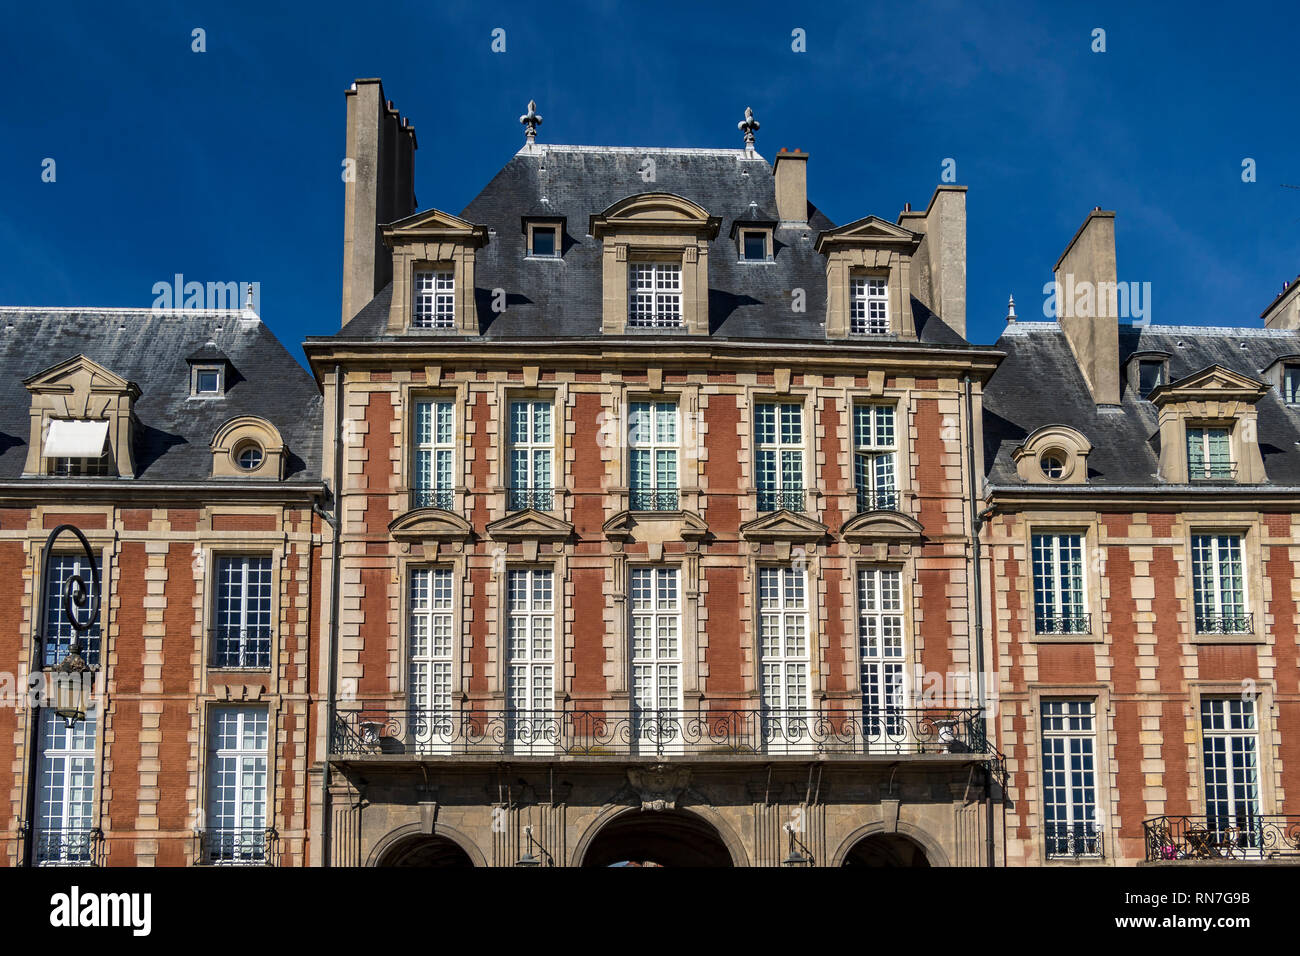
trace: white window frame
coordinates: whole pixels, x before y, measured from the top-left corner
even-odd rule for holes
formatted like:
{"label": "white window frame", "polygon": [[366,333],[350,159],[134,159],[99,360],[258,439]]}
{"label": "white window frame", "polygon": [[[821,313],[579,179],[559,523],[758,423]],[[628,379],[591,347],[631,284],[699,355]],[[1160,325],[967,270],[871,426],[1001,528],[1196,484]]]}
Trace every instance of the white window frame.
{"label": "white window frame", "polygon": [[684,656],[683,649],[683,608],[680,566],[642,566],[630,568],[628,584],[630,681],[636,738],[659,749],[679,749],[684,742],[682,733]]}
{"label": "white window frame", "polygon": [[554,568],[509,568],[506,572],[506,632],[508,736],[515,752],[542,752],[553,750],[560,730],[555,709],[556,689],[556,636],[558,631],[555,595],[556,577]]}
{"label": "white window frame", "polygon": [[[1083,532],[1036,530],[1030,534],[1030,553],[1034,630],[1036,635],[1074,635],[1091,634],[1087,571],[1085,560],[1086,536]],[[1059,628],[1043,627],[1047,620],[1063,622]],[[1077,569],[1077,581],[1072,581],[1068,574],[1071,569]]]}
{"label": "white window frame", "polygon": [[407,672],[408,732],[416,752],[437,752],[454,746],[457,735],[454,695],[454,669],[456,638],[456,589],[453,569],[447,566],[426,565],[409,567],[407,571]]}
{"label": "white window frame", "polygon": [[[760,512],[786,510],[803,512],[806,507],[804,500],[806,489],[806,436],[804,403],[797,401],[779,401],[765,400],[754,403],[754,481],[757,507]],[[784,417],[785,411],[793,411],[795,415],[794,427],[797,431],[797,440],[791,439],[787,429],[790,424]],[[762,436],[768,409],[772,409],[771,426],[772,440],[765,440]],[[786,465],[792,455],[798,463],[797,474],[787,474]],[[770,482],[763,466],[765,458],[775,463]]]}
{"label": "white window frame", "polygon": [[454,270],[449,268],[423,268],[414,270],[413,279],[412,327],[423,329],[455,329],[455,279]]}
{"label": "white window frame", "polygon": [[906,703],[907,647],[902,570],[894,567],[859,566],[856,575],[860,690],[862,701],[863,727],[868,746],[882,744],[888,749],[891,744],[900,742],[907,734],[907,720],[903,711]]}
{"label": "white window frame", "polygon": [[1257,699],[1242,694],[1234,696],[1202,696],[1201,701],[1201,720],[1206,826],[1219,846],[1227,848],[1228,855],[1237,858],[1257,858],[1262,854],[1261,759],[1261,743]]}
{"label": "white window frame", "polygon": [[850,333],[856,335],[880,335],[889,334],[891,330],[889,307],[889,284],[887,276],[856,275],[850,278]]}
{"label": "white window frame", "polygon": [[1047,859],[1098,857],[1102,855],[1102,833],[1098,818],[1098,804],[1100,768],[1097,750],[1096,715],[1097,709],[1095,699],[1041,698],[1039,702],[1041,746],[1041,777],[1043,789],[1044,849]]}
{"label": "white window frame", "polygon": [[852,406],[852,427],[854,480],[857,497],[858,512],[876,510],[899,510],[898,467],[898,415],[896,406],[891,404],[860,402]]}
{"label": "white window frame", "polygon": [[[41,649],[43,667],[55,668],[68,653],[74,630],[67,618],[63,594],[66,582],[74,575],[80,576],[88,591],[86,606],[75,609],[79,612],[88,611],[93,600],[93,578],[83,554],[60,553],[56,551],[49,563],[50,578],[42,583],[45,591],[44,645]],[[101,602],[99,619],[93,622],[91,627],[79,635],[82,656],[93,668],[99,665],[102,646],[102,624],[106,605]],[[101,595],[107,590],[103,572],[103,559],[97,554],[94,562],[100,570],[99,578]]]}
{"label": "white window frame", "polygon": [[[508,465],[510,480],[508,495],[510,499],[508,510],[516,511],[531,507],[541,511],[554,510],[554,498],[556,459],[556,406],[552,399],[512,399],[509,403],[509,430]],[[516,408],[527,407],[522,440],[516,426]],[[547,463],[546,467],[539,466],[539,456],[545,456]],[[537,412],[542,409],[546,410],[545,422]],[[522,474],[518,465],[522,459],[525,465]]]}
{"label": "white window frame", "polygon": [[39,725],[39,756],[33,839],[34,863],[39,866],[93,865],[96,839],[95,818],[97,711],[88,711],[85,717],[71,726],[52,709],[41,709]]}
{"label": "white window frame", "polygon": [[629,328],[680,328],[684,325],[683,302],[683,270],[681,262],[645,261],[629,263],[628,324]]}
{"label": "white window frame", "polygon": [[[222,669],[270,670],[276,630],[274,564],[271,554],[217,554],[212,629],[212,667]],[[223,645],[228,639],[222,634],[233,630],[234,659],[223,653]],[[264,642],[264,660],[258,651]],[[228,571],[234,571],[238,577],[228,575]]]}
{"label": "white window frame", "polygon": [[769,753],[812,746],[810,727],[812,690],[811,645],[812,641],[807,572],[800,567],[768,565],[757,568],[757,598],[760,692],[764,715],[762,723],[764,743]]}
{"label": "white window frame", "polygon": [[[677,511],[680,505],[681,421],[679,401],[673,400],[634,400],[628,403],[628,458],[630,511]],[[636,462],[639,455],[647,456],[649,463],[648,485],[639,483]],[[660,460],[671,460],[670,474],[661,474]]]}
{"label": "white window frame", "polygon": [[[217,364],[206,364],[192,366],[192,397],[205,399],[220,398],[224,393],[224,366]],[[211,390],[204,390],[200,388],[201,377],[207,373],[216,374],[216,387]]]}
{"label": "white window frame", "polygon": [[[456,403],[452,399],[440,397],[421,397],[412,402],[412,431],[411,482],[413,507],[431,507],[454,511],[457,470],[456,437]],[[423,434],[422,423],[427,413],[428,437]],[[446,461],[445,471],[440,465]]]}
{"label": "white window frame", "polygon": [[[1194,629],[1196,634],[1219,633],[1249,633],[1254,630],[1245,626],[1249,619],[1248,585],[1245,555],[1245,537],[1238,533],[1192,533],[1191,538],[1191,561]],[[1234,560],[1238,578],[1236,594],[1230,593],[1231,577]],[[1220,629],[1203,627],[1207,620],[1223,621]],[[1231,620],[1239,621],[1236,625],[1227,624]],[[1222,627],[1233,627],[1223,631]]]}
{"label": "white window frame", "polygon": [[[268,708],[241,706],[213,706],[208,713],[209,757],[207,795],[207,862],[220,865],[269,863],[269,799],[271,787],[269,749],[272,736]],[[222,746],[226,718],[234,719],[234,746]],[[220,800],[221,794],[228,791],[234,799]],[[225,776],[230,775],[229,787]]]}

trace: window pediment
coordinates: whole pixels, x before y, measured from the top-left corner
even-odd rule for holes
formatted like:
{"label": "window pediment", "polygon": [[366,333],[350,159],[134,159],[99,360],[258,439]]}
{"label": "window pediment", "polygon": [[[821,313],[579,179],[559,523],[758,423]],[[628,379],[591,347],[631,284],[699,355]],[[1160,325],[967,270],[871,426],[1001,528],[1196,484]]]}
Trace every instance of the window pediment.
{"label": "window pediment", "polygon": [[531,508],[508,515],[487,525],[486,530],[492,540],[509,541],[541,540],[556,541],[565,540],[573,535],[574,525],[549,514]]}
{"label": "window pediment", "polygon": [[631,195],[613,204],[600,213],[590,217],[589,232],[596,239],[603,240],[609,236],[625,233],[658,232],[680,233],[707,240],[715,239],[722,223],[719,217],[711,216],[703,207],[679,195],[663,192],[652,192]]}
{"label": "window pediment", "polygon": [[[633,512],[625,510],[618,513],[603,524],[602,531],[610,541],[629,542],[638,540],[636,529],[639,525],[664,525],[677,526],[675,530],[682,540],[693,542],[702,541],[708,534],[707,524],[701,516],[692,511],[660,512]],[[659,540],[661,536],[655,536],[655,540]]]}
{"label": "window pediment", "polygon": [[906,255],[911,256],[919,246],[922,238],[919,234],[898,225],[874,216],[868,216],[836,228],[819,233],[814,246],[817,252],[826,255],[837,248],[883,246],[906,250]]}
{"label": "window pediment", "polygon": [[924,536],[923,526],[917,521],[909,516],[900,513],[882,512],[869,512],[854,516],[844,523],[840,532],[845,541],[856,544],[896,543],[919,544]]}
{"label": "window pediment", "polygon": [[417,508],[400,515],[389,524],[390,534],[397,540],[413,543],[453,541],[466,542],[472,535],[472,527],[464,518],[451,512],[435,508]]}
{"label": "window pediment", "polygon": [[1159,386],[1150,393],[1149,399],[1158,407],[1174,404],[1205,401],[1226,402],[1238,401],[1253,405],[1267,390],[1267,385],[1246,375],[1218,365],[1213,365],[1166,385]]}
{"label": "window pediment", "polygon": [[747,540],[762,543],[773,542],[814,543],[826,537],[829,529],[823,524],[804,515],[789,511],[778,511],[742,524],[739,530],[742,537]]}

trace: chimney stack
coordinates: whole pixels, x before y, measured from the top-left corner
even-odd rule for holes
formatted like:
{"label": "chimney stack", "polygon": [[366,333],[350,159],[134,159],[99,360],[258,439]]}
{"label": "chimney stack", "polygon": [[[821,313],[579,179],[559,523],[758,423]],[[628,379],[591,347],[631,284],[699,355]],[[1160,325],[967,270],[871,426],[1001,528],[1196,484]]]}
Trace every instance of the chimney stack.
{"label": "chimney stack", "polygon": [[806,224],[808,218],[807,181],[807,162],[810,155],[797,149],[792,151],[782,148],[774,161],[775,190],[778,219],[783,223]]}
{"label": "chimney stack", "polygon": [[415,130],[385,97],[380,79],[357,79],[347,93],[346,158],[351,161],[352,179],[345,182],[345,219],[342,320],[345,325],[392,279],[392,256],[384,246],[380,226],[405,217],[416,211],[414,184],[414,153],[417,148]]}
{"label": "chimney stack", "polygon": [[1281,292],[1261,315],[1267,329],[1295,330],[1300,328],[1300,276],[1295,280],[1284,284]]}
{"label": "chimney stack", "polygon": [[1115,213],[1094,207],[1054,266],[1056,312],[1057,318],[1097,405],[1118,405],[1120,401],[1120,374],[1118,344],[1118,282],[1114,225]]}
{"label": "chimney stack", "polygon": [[908,202],[898,218],[898,224],[924,237],[912,260],[912,294],[947,325],[964,338],[966,334],[966,186],[941,185],[936,188],[925,212],[914,211]]}

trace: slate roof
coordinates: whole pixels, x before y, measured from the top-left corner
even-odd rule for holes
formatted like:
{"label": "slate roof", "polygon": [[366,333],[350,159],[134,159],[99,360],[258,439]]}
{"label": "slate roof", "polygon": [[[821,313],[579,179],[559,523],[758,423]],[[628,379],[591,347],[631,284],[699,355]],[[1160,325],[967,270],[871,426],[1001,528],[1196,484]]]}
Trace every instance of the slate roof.
{"label": "slate roof", "polygon": [[[1077,429],[1094,445],[1088,458],[1089,486],[1093,488],[1145,486],[1167,486],[1156,478],[1159,454],[1157,408],[1134,393],[1128,382],[1127,363],[1135,351],[1167,352],[1170,383],[1215,364],[1262,381],[1262,372],[1280,358],[1300,353],[1300,331],[1224,327],[1178,326],[1119,326],[1119,357],[1122,385],[1121,406],[1098,409],[1061,328],[1054,322],[1019,322],[1008,325],[994,346],[1007,354],[984,392],[985,464],[991,484],[1023,486],[1010,455],[1032,431],[1044,425],[1063,424]],[[1274,387],[1258,401],[1258,433],[1265,470],[1270,485],[1300,487],[1300,409],[1286,405]]]}
{"label": "slate roof", "polygon": [[[320,480],[322,397],[314,381],[261,321],[238,311],[155,311],[148,309],[78,309],[0,308],[0,480],[20,478],[28,452],[30,395],[22,383],[25,378],[81,354],[137,385],[142,393],[133,405],[136,421],[133,451],[137,480],[200,481],[210,478],[212,470],[211,441],[219,425],[239,415],[258,415],[276,424],[286,445],[286,480]],[[208,351],[212,342],[229,362],[224,398],[190,399],[190,356]]]}
{"label": "slate roof", "polygon": [[[712,339],[763,339],[825,342],[825,259],[813,249],[818,233],[835,225],[810,203],[807,226],[775,228],[773,263],[740,262],[731,226],[738,220],[776,219],[775,174],[768,160],[744,150],[560,146],[537,146],[517,153],[459,216],[494,231],[476,258],[476,294],[484,338],[547,338],[600,337],[601,333],[601,242],[585,234],[590,217],[634,193],[669,192],[695,202],[721,221],[719,233],[709,246],[709,320]],[[560,260],[526,259],[521,217],[565,218]],[[339,331],[337,338],[383,338],[392,293],[391,283]],[[920,343],[966,347],[964,339],[914,300]],[[491,289],[506,289],[507,311],[495,316],[491,308]],[[806,311],[798,314],[791,309],[792,289],[804,288]],[[646,161],[653,161],[654,182],[642,179]]]}

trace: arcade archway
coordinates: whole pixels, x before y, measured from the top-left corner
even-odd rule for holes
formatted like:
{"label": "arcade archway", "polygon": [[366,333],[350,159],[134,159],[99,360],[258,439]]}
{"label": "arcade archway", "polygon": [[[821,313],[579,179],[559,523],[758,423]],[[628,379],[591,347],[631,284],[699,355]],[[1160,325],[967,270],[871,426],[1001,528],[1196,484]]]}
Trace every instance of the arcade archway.
{"label": "arcade archway", "polygon": [[415,835],[398,840],[384,852],[376,865],[383,867],[435,867],[468,868],[474,865],[468,853],[454,841],[445,837],[429,835]]}
{"label": "arcade archway", "polygon": [[881,833],[864,837],[856,842],[845,855],[842,866],[865,867],[901,867],[926,868],[931,866],[924,847],[916,841],[897,833],[885,834]]}
{"label": "arcade archway", "polygon": [[603,825],[592,838],[583,855],[583,867],[633,866],[696,867],[730,867],[735,865],[730,851],[717,829],[695,813],[679,810],[623,813]]}

